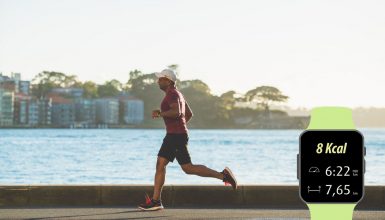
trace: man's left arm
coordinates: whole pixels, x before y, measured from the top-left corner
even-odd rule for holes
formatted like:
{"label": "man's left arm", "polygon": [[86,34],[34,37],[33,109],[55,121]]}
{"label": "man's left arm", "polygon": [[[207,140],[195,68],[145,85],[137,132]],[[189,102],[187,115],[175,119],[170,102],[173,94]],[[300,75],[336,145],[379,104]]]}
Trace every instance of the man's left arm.
{"label": "man's left arm", "polygon": [[179,106],[179,101],[175,102],[174,102],[169,105],[170,107],[170,109],[168,111],[160,112],[160,117],[164,117],[175,118],[179,117],[181,114],[181,110]]}
{"label": "man's left arm", "polygon": [[188,123],[193,116],[192,110],[191,109],[186,100],[185,105],[185,111],[186,123]]}

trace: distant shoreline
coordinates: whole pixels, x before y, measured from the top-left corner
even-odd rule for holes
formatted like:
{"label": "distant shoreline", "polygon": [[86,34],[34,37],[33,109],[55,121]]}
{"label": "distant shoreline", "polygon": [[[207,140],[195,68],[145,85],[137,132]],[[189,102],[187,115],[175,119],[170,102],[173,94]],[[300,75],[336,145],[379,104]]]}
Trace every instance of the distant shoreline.
{"label": "distant shoreline", "polygon": [[[228,124],[230,125],[215,126],[204,124],[200,124],[193,121],[188,124],[189,129],[260,129],[273,130],[277,129],[281,130],[300,129],[306,129],[308,125],[310,120],[310,116],[291,116],[287,117],[282,117],[260,118],[243,121],[236,123]],[[165,129],[163,122],[159,120],[155,121],[151,120],[145,120],[144,123],[136,125],[114,124],[79,124],[76,122],[70,125],[65,125],[61,126],[55,125],[6,125],[0,126],[0,129]],[[352,118],[355,122],[356,127],[363,128],[385,128],[385,124],[379,123],[365,123],[362,118],[356,115],[357,116]]]}

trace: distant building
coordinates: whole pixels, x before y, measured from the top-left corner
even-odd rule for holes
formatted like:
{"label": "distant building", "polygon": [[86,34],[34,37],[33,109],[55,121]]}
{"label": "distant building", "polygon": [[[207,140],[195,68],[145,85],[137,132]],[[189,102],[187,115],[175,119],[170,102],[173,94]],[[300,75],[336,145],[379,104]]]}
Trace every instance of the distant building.
{"label": "distant building", "polygon": [[48,97],[44,98],[44,97],[41,98],[33,101],[36,103],[36,104],[38,108],[38,124],[41,125],[51,125],[52,123],[52,98]]}
{"label": "distant building", "polygon": [[15,88],[14,92],[16,93],[20,93],[19,92],[20,85],[19,85],[21,78],[21,74],[19,73],[11,73],[11,79],[14,83],[15,84]]}
{"label": "distant building", "polygon": [[14,117],[14,92],[7,91],[0,88],[0,126],[8,126],[13,125]]}
{"label": "distant building", "polygon": [[0,82],[0,88],[1,88],[7,91],[12,92],[16,92],[17,94],[18,89],[18,85],[17,87],[15,81],[11,80],[7,80],[9,79],[1,81]]}
{"label": "distant building", "polygon": [[121,121],[126,124],[139,124],[143,122],[144,118],[144,102],[141,100],[133,98],[126,98],[120,100],[120,110]]}
{"label": "distant building", "polygon": [[[19,73],[11,73],[11,77],[5,76],[4,77],[1,73],[0,76],[0,88],[17,93],[19,93],[20,89],[20,82],[28,82],[30,81],[21,81],[21,74]],[[24,83],[23,83],[22,87],[23,85],[25,88],[26,84]],[[24,88],[23,88],[24,90],[26,89]]]}
{"label": "distant building", "polygon": [[19,73],[11,73],[11,77],[5,76],[3,76],[0,72],[0,87],[6,90],[11,91],[17,93],[22,93],[26,95],[28,95],[30,91],[30,81],[22,81],[21,78],[21,74]]}
{"label": "distant building", "polygon": [[17,93],[14,97],[14,124],[18,125],[19,124],[28,124],[28,111],[29,109],[28,108],[31,97],[28,96],[21,93]]}
{"label": "distant building", "polygon": [[79,99],[75,101],[75,121],[84,124],[95,124],[96,122],[96,107],[95,100],[91,99]]}
{"label": "distant building", "polygon": [[118,124],[119,120],[119,103],[118,99],[110,98],[99,98],[101,99],[96,99],[96,123],[99,124]]}
{"label": "distant building", "polygon": [[19,84],[19,92],[25,94],[25,95],[29,95],[30,93],[30,81],[20,81]]}
{"label": "distant building", "polygon": [[11,79],[18,81],[22,80],[21,79],[21,74],[19,73],[13,73],[12,71],[11,75]]}
{"label": "distant building", "polygon": [[6,78],[10,78],[8,77],[3,75],[1,71],[0,74],[0,81],[4,81],[5,79]]}
{"label": "distant building", "polygon": [[31,98],[33,99],[29,100],[28,111],[28,125],[33,126],[37,126],[39,123],[39,106],[38,101],[39,100]]}
{"label": "distant building", "polygon": [[60,96],[49,94],[49,96],[52,100],[52,114],[51,119],[52,125],[57,126],[64,127],[71,126],[75,121],[75,105],[72,99],[65,98]]}

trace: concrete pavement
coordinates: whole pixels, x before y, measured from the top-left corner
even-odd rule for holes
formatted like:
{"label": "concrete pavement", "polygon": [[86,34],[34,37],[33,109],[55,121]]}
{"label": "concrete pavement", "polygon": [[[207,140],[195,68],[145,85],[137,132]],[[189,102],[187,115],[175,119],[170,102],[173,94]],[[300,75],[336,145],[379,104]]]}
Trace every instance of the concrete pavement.
{"label": "concrete pavement", "polygon": [[[134,207],[144,201],[144,196],[145,192],[152,196],[153,185],[16,185],[0,186],[0,207],[56,207],[65,206],[69,207],[100,206],[119,206]],[[308,209],[299,196],[299,187],[294,185],[241,185],[235,192],[230,186],[216,185],[167,185],[163,187],[162,199],[164,205],[171,208],[198,207],[213,208],[245,208],[268,209]],[[381,210],[385,211],[385,186],[365,186],[365,195],[363,199],[356,208],[358,210]]]}
{"label": "concrete pavement", "polygon": [[[214,209],[192,208],[185,208],[181,209],[169,208],[160,211],[146,212],[138,210],[134,207],[88,207],[84,208],[0,208],[0,219],[19,219],[40,220],[47,219],[52,220],[57,219],[61,220],[66,219],[123,219],[157,219],[161,220],[178,219],[234,219],[277,220],[291,220],[298,219],[302,220],[309,219],[309,212],[306,210],[287,210],[265,209]],[[355,211],[353,218],[355,220],[378,220],[385,219],[385,211]]]}
{"label": "concrete pavement", "polygon": [[[162,196],[163,204],[167,209],[156,212],[146,212],[137,210],[136,206],[144,201],[144,193],[152,194],[153,185],[0,185],[0,219],[30,219],[34,220],[43,219],[263,219],[278,220],[309,219],[309,213],[305,204],[299,199],[298,186],[288,185],[242,185],[235,191],[230,187],[210,185],[165,185]],[[356,208],[353,219],[385,220],[385,186],[365,186],[365,197]]]}

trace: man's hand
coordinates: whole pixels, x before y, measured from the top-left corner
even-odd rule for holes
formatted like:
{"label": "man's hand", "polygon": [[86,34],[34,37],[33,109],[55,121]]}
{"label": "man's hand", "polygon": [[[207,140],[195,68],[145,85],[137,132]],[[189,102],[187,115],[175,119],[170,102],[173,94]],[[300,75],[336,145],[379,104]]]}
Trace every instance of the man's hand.
{"label": "man's hand", "polygon": [[158,108],[157,110],[153,110],[152,113],[152,118],[154,119],[160,117],[160,112],[161,112]]}

